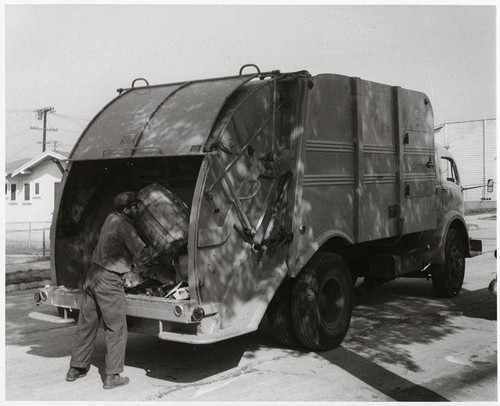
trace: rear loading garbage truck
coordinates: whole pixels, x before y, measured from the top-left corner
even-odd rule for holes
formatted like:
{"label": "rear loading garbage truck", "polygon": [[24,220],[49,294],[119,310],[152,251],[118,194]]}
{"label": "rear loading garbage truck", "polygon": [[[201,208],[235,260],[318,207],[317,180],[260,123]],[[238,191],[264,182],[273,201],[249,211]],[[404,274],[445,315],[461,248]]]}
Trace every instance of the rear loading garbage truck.
{"label": "rear loading garbage truck", "polygon": [[311,75],[306,71],[283,73],[278,71],[260,72],[257,66],[244,66],[236,76],[160,85],[133,82],[95,116],[83,132],[70,155],[55,208],[51,236],[52,284],[35,293],[35,302],[58,307],[64,315],[79,308],[81,289],[103,221],[112,210],[113,196],[125,190],[137,191],[151,184],[161,185],[188,206],[187,267],[188,296],[180,299],[127,294],[127,315],[155,321],[159,339],[196,344],[213,343],[256,330],[266,314],[279,343],[323,350],[340,345],[350,325],[354,282],[361,276],[369,286],[399,277],[431,277],[438,296],[453,297],[460,292],[464,276],[466,258],[481,250],[481,243],[468,237],[460,178],[453,159],[446,149],[434,145],[434,123],[431,102],[424,93],[334,74]]}

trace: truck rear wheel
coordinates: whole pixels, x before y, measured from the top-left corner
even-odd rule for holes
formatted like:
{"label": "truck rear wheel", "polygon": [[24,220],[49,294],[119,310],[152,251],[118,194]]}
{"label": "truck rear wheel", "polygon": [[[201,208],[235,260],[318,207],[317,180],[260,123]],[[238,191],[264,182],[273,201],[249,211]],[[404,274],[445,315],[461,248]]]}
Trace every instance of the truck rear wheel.
{"label": "truck rear wheel", "polygon": [[348,330],[351,318],[353,290],[350,272],[347,266],[341,257],[335,254],[327,252],[318,252],[306,266],[295,280],[292,292],[292,316],[297,336],[305,347],[315,350],[329,350],[340,345]]}
{"label": "truck rear wheel", "polygon": [[290,347],[299,346],[300,342],[297,337],[293,323],[291,311],[291,302],[292,280],[287,278],[286,278],[276,292],[267,310],[267,314],[268,320],[275,338],[282,345]]}
{"label": "truck rear wheel", "polygon": [[455,230],[451,229],[448,233],[446,238],[445,253],[445,262],[441,264],[433,264],[431,270],[432,280],[436,293],[441,297],[445,297],[449,298],[454,297],[460,292],[463,283],[465,272],[465,252],[462,239],[459,233]]}

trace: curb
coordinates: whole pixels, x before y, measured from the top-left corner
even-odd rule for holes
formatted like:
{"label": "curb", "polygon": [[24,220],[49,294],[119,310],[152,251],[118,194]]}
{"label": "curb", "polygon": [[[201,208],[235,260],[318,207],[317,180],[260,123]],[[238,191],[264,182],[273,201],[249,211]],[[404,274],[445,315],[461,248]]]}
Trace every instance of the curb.
{"label": "curb", "polygon": [[44,280],[32,282],[27,282],[11,284],[6,285],[6,287],[5,292],[8,293],[25,290],[30,290],[35,289],[42,288],[47,285],[50,285],[52,281],[50,279],[48,280]]}
{"label": "curb", "polygon": [[51,273],[51,269],[31,269],[27,270],[24,270],[12,272],[7,272],[5,275],[5,291],[10,292],[20,290],[25,290],[30,289],[41,288],[52,283]]}

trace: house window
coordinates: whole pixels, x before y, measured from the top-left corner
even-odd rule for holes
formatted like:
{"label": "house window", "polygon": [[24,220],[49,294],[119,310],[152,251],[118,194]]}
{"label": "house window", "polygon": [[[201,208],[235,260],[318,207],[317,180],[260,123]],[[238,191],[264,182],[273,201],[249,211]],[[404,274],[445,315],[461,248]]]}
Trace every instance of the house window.
{"label": "house window", "polygon": [[11,186],[10,191],[10,199],[11,201],[15,201],[16,200],[17,184],[13,183],[9,186]]}
{"label": "house window", "polygon": [[31,199],[30,190],[30,185],[29,183],[25,183],[24,186],[24,199],[25,201],[29,201]]}
{"label": "house window", "polygon": [[35,183],[34,186],[34,195],[38,196],[39,194],[40,196],[40,187],[39,183]]}

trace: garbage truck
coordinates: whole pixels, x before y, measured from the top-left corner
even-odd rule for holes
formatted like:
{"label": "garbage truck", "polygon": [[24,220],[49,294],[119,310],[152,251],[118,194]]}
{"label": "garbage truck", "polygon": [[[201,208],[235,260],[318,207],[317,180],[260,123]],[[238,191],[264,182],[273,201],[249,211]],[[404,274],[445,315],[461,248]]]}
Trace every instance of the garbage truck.
{"label": "garbage truck", "polygon": [[186,270],[189,295],[180,299],[127,293],[127,315],[136,320],[151,320],[160,339],[193,344],[213,343],[255,331],[265,315],[279,343],[324,351],[340,345],[349,328],[353,303],[353,286],[359,277],[367,287],[402,277],[431,278],[438,297],[454,297],[459,293],[464,279],[465,259],[481,252],[481,241],[469,238],[464,212],[464,202],[459,173],[451,153],[434,143],[434,122],[431,102],[424,93],[336,74],[312,75],[306,71],[284,73],[277,71],[261,72],[257,65],[244,65],[235,76],[152,85],[144,79],[136,79],[129,88],[118,89],[119,94],[89,122],[70,154],[55,207],[51,235],[51,259],[52,283],[35,292],[35,303],[57,307],[66,318],[79,309],[82,287],[104,220],[113,209],[112,198],[122,191],[137,191],[151,184],[162,185],[189,208]]}

